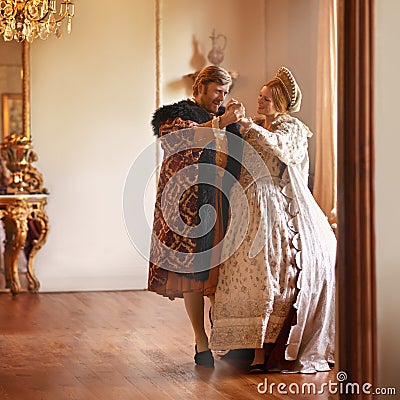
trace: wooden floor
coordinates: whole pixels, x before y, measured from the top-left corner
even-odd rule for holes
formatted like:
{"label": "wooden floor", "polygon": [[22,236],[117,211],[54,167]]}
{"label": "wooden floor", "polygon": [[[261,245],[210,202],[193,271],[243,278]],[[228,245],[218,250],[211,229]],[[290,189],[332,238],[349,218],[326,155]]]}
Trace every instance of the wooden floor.
{"label": "wooden floor", "polygon": [[144,291],[127,291],[123,292],[99,292],[36,294],[23,293],[13,297],[6,293],[0,294],[0,400],[11,400],[176,400],[279,399],[334,399],[326,393],[320,395],[280,394],[276,386],[272,388],[274,394],[260,393],[257,388],[260,383],[261,393],[265,388],[265,379],[271,391],[271,383],[284,383],[288,392],[290,383],[293,392],[304,383],[314,383],[317,390],[323,382],[335,381],[335,372],[312,375],[286,375],[282,374],[254,375],[247,374],[245,368],[248,362],[245,358],[216,359],[215,369],[196,367],[193,361],[193,335],[181,300],[170,301],[155,294]]}

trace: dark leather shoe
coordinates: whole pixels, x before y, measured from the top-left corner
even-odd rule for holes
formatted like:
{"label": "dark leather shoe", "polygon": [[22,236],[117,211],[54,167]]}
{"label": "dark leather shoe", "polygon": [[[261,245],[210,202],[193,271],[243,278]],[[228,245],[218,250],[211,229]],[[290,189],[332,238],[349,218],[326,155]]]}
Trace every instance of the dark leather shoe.
{"label": "dark leather shoe", "polygon": [[194,360],[197,365],[202,366],[209,368],[214,368],[214,359],[211,350],[208,349],[208,350],[200,352],[197,351],[197,344],[195,347],[195,353]]}
{"label": "dark leather shoe", "polygon": [[266,373],[266,367],[265,362],[264,364],[260,364],[250,365],[248,369],[248,372],[251,374],[261,374]]}

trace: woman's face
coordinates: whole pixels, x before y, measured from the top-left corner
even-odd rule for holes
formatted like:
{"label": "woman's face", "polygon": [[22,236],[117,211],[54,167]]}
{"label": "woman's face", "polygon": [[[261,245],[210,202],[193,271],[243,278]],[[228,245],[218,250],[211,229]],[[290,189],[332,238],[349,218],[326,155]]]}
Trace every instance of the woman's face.
{"label": "woman's face", "polygon": [[257,113],[267,116],[275,116],[277,113],[274,102],[272,98],[272,92],[270,88],[271,87],[263,86],[258,96],[258,104]]}

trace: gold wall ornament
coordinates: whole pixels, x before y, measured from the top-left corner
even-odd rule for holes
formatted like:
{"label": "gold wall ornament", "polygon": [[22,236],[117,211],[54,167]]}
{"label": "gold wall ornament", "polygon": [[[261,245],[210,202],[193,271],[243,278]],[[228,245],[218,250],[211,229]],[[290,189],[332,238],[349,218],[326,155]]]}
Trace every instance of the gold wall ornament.
{"label": "gold wall ornament", "polygon": [[74,15],[74,3],[70,0],[64,0],[60,1],[54,0],[0,0],[0,35],[3,35],[4,41],[10,41],[14,39],[19,42],[26,40],[31,43],[34,39],[39,38],[45,41],[50,35],[54,35],[59,38],[62,36],[62,22],[65,18],[67,22],[66,30],[69,35],[71,33],[72,25],[72,18]]}
{"label": "gold wall ornament", "polygon": [[31,163],[37,161],[37,156],[33,149],[31,140],[26,137],[18,135],[9,135],[3,142],[1,148],[1,157],[5,160],[6,166],[10,173],[10,178],[5,190],[7,194],[30,194],[47,193],[47,189],[43,188],[43,179],[42,175]]}

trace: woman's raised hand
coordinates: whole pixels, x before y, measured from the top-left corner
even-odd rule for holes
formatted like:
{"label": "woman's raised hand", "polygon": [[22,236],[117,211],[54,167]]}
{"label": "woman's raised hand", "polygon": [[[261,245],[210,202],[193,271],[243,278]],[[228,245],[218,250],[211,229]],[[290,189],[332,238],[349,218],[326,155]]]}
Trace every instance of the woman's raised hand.
{"label": "woman's raised hand", "polygon": [[225,113],[220,117],[220,128],[222,128],[226,126],[239,121],[240,119],[245,117],[245,108],[242,103],[241,103],[234,99],[230,99],[227,104]]}

